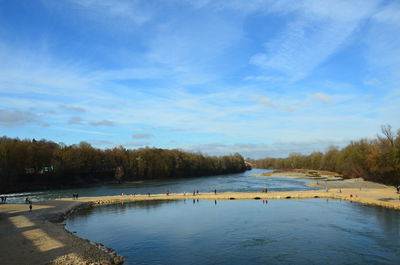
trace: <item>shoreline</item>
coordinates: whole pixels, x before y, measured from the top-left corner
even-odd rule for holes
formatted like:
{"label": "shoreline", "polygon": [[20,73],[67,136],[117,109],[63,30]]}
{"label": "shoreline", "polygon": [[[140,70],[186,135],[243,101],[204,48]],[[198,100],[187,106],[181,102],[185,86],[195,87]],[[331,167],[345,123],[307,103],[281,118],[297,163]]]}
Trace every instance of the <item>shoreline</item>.
{"label": "shoreline", "polygon": [[253,175],[254,177],[267,178],[281,178],[298,179],[302,179],[313,180],[307,184],[308,187],[322,189],[346,189],[351,188],[358,189],[362,188],[383,189],[389,188],[393,187],[371,181],[367,181],[361,178],[355,178],[345,179],[341,177],[341,176],[334,172],[313,170],[283,170],[279,171],[269,172],[268,173]]}
{"label": "shoreline", "polygon": [[81,197],[76,200],[69,198],[64,198],[40,202],[33,204],[33,211],[29,212],[27,204],[0,204],[0,225],[2,229],[0,233],[0,242],[8,242],[2,248],[0,254],[0,260],[7,260],[9,265],[40,264],[54,264],[58,265],[75,264],[122,264],[123,258],[114,251],[102,245],[78,237],[72,232],[66,230],[64,222],[69,215],[82,208],[111,204],[125,203],[148,200],[167,200],[190,199],[215,200],[279,200],[325,198],[344,200],[400,210],[400,195],[396,193],[396,189],[391,187],[383,188],[350,188],[322,190],[270,192],[266,193],[255,192],[202,193],[198,195],[186,194],[154,194],[150,196],[146,195],[124,195],[89,197]]}

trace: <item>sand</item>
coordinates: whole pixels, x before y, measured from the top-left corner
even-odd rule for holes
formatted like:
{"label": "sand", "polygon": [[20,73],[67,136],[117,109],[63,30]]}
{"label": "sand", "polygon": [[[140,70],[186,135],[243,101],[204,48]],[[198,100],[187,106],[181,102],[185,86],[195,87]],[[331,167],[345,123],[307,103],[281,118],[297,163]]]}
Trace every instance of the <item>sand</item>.
{"label": "sand", "polygon": [[0,263],[12,265],[69,264],[113,264],[113,256],[100,249],[86,240],[76,237],[64,229],[64,225],[60,222],[65,214],[77,207],[82,207],[87,205],[87,203],[74,201],[45,201],[40,203],[34,204],[32,212],[29,212],[28,204],[0,204]]}
{"label": "sand", "polygon": [[[378,189],[382,188],[384,189],[390,187],[385,185],[370,181],[366,181],[361,178],[345,179],[339,176],[334,172],[325,171],[305,170],[295,170],[291,171],[289,170],[287,171],[279,171],[271,172],[266,174],[262,174],[254,175],[254,177],[275,178],[307,179],[314,180],[314,181],[308,183],[307,186],[320,189],[324,189],[328,188],[330,189],[334,188],[338,189],[349,188],[353,188],[357,189],[362,188],[369,188]],[[308,174],[309,171],[312,171],[320,173],[318,177]]]}
{"label": "sand", "polygon": [[152,195],[133,195],[92,197],[80,197],[77,201],[70,198],[59,199],[41,202],[33,205],[33,211],[29,212],[27,204],[0,204],[0,240],[1,244],[0,253],[0,260],[10,265],[47,264],[117,264],[121,262],[122,258],[103,246],[95,244],[87,240],[81,239],[66,231],[62,222],[67,214],[80,207],[89,207],[99,205],[121,203],[143,200],[180,199],[192,199],[225,200],[234,199],[238,200],[259,199],[267,200],[276,199],[286,199],[329,198],[347,200],[366,204],[382,206],[400,210],[400,196],[393,187],[367,188],[355,188],[350,188],[308,191],[273,192],[267,193],[247,192],[239,193],[235,192],[223,193],[205,193],[194,196],[190,194],[172,194],[168,196],[164,194]]}
{"label": "sand", "polygon": [[332,180],[320,180],[311,182],[307,184],[310,187],[318,188],[323,189],[327,188],[331,189],[334,188],[338,189],[349,188],[363,189],[366,188],[379,189],[383,189],[390,188],[390,187],[385,185],[369,181],[366,181],[361,178],[360,178],[355,179]]}
{"label": "sand", "polygon": [[[341,180],[343,179],[341,175],[337,173],[328,171],[315,170],[297,169],[291,169],[287,170],[279,170],[262,174],[256,174],[252,176],[257,177],[266,177],[279,178],[284,177],[282,178],[300,179],[304,179],[325,180]],[[316,175],[310,174],[309,172],[313,172],[318,174]]]}

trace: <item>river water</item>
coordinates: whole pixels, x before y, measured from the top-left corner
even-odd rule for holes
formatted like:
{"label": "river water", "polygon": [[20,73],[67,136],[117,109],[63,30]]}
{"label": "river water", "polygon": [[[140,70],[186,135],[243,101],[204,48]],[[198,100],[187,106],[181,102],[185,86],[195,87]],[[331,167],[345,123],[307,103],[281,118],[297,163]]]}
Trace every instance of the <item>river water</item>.
{"label": "river water", "polygon": [[201,192],[213,192],[215,188],[219,192],[224,192],[231,191],[238,192],[261,191],[261,189],[266,187],[271,191],[283,191],[306,190],[312,190],[306,185],[311,180],[299,179],[254,177],[253,175],[271,171],[262,169],[254,169],[242,173],[194,178],[186,178],[162,180],[156,180],[102,185],[82,188],[68,189],[57,189],[42,191],[8,194],[7,202],[22,202],[27,198],[35,202],[43,200],[66,197],[71,197],[72,193],[77,193],[81,196],[101,196],[127,194],[145,194],[149,193],[156,194],[164,193],[168,191],[172,193],[180,193],[185,192],[190,193],[197,189]]}
{"label": "river water", "polygon": [[81,211],[67,219],[66,228],[81,237],[102,243],[126,257],[126,264],[180,264],[184,265],[199,264],[241,265],[246,264],[400,264],[400,211],[337,200],[318,199],[306,200],[275,200],[219,201],[205,200],[149,201],[97,207]]}

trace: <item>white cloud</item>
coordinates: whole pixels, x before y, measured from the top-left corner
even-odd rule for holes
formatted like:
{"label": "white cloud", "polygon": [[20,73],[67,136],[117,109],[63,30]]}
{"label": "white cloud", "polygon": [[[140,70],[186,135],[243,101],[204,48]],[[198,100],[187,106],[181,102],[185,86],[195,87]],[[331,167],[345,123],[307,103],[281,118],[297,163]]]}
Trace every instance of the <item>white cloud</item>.
{"label": "white cloud", "polygon": [[378,86],[382,84],[382,82],[377,78],[370,78],[372,79],[368,79],[363,82],[364,85],[369,86]]}
{"label": "white cloud", "polygon": [[256,81],[271,82],[284,80],[282,78],[274,76],[266,75],[249,75],[251,76],[247,76],[243,79],[246,81]]}
{"label": "white cloud", "polygon": [[237,152],[241,154],[245,157],[255,158],[276,157],[286,157],[292,153],[310,154],[311,152],[324,150],[330,146],[336,146],[343,147],[348,144],[351,140],[330,139],[325,140],[300,141],[296,142],[276,142],[272,144],[265,144],[261,143],[257,144],[241,143],[232,144],[214,143],[186,146],[179,147],[180,149],[192,152],[201,152],[210,155],[229,155]]}
{"label": "white cloud", "polygon": [[155,136],[153,134],[145,133],[137,133],[132,136],[135,139],[140,139],[151,138]]}
{"label": "white cloud", "polygon": [[115,122],[108,120],[100,120],[102,121],[97,121],[89,122],[89,125],[96,127],[108,127],[117,125],[115,123]]}
{"label": "white cloud", "polygon": [[130,142],[123,144],[123,146],[128,147],[140,147],[149,146],[150,144],[150,142],[144,141],[142,142]]}
{"label": "white cloud", "polygon": [[257,97],[257,100],[262,104],[269,106],[273,106],[274,104],[273,102],[275,101],[269,97],[262,96],[258,96],[260,97]]}
{"label": "white cloud", "polygon": [[396,3],[390,3],[383,6],[372,18],[371,23],[364,40],[367,50],[365,57],[371,68],[374,72],[374,74],[379,74],[387,80],[380,80],[383,81],[389,81],[394,84],[398,83],[400,80],[400,56],[396,56],[400,53],[400,38],[398,37],[400,33],[400,21],[399,17],[400,11],[400,4]]}
{"label": "white cloud", "polygon": [[25,126],[31,124],[33,124],[43,126],[48,126],[48,124],[42,120],[39,116],[34,113],[28,111],[14,110],[8,110],[4,109],[4,110],[0,109],[0,126],[7,127],[21,126]]}
{"label": "white cloud", "polygon": [[151,12],[147,9],[142,8],[141,1],[133,0],[104,0],[100,1],[96,0],[67,0],[76,7],[83,9],[82,10],[82,15],[94,18],[103,23],[108,23],[109,19],[116,20],[120,23],[125,23],[128,21],[134,24],[141,25],[151,20],[152,16]]}
{"label": "white cloud", "polygon": [[316,93],[310,96],[312,97],[312,98],[320,101],[324,103],[329,103],[333,100],[332,96],[328,95],[324,93]]}
{"label": "white cloud", "polygon": [[96,146],[113,146],[115,145],[114,142],[107,140],[103,140],[91,139],[93,140],[89,140],[85,141],[90,143]]}
{"label": "white cloud", "polygon": [[68,124],[71,125],[80,125],[84,124],[82,118],[77,116],[73,116],[68,119]]}
{"label": "white cloud", "polygon": [[393,2],[388,4],[382,8],[375,14],[374,14],[372,18],[377,22],[382,23],[384,23],[396,25],[400,25],[400,18],[399,14],[400,10],[400,4],[398,3],[393,3]]}
{"label": "white cloud", "polygon": [[148,59],[152,62],[168,70],[171,76],[182,85],[189,85],[202,84],[219,79],[223,73],[234,66],[222,62],[229,55],[231,50],[243,37],[243,31],[240,25],[241,21],[234,20],[211,12],[199,11],[199,13],[192,14],[190,20],[180,14],[157,28],[153,38],[150,41],[149,46]]}
{"label": "white cloud", "polygon": [[60,109],[68,111],[73,112],[83,113],[86,112],[86,109],[82,107],[78,106],[70,105],[66,105],[63,104],[59,105],[59,107]]}
{"label": "white cloud", "polygon": [[108,81],[129,80],[157,79],[164,78],[168,77],[168,72],[163,69],[157,68],[149,68],[143,67],[145,68],[126,68],[116,70],[100,71],[95,71],[88,74],[88,78],[94,81]]}
{"label": "white cloud", "polygon": [[275,95],[273,98],[260,95],[253,95],[253,97],[257,103],[261,104],[263,106],[274,109],[275,110],[281,112],[293,112],[298,111],[307,107],[310,103],[306,100],[302,99],[298,99],[294,97],[286,97],[278,95]]}
{"label": "white cloud", "polygon": [[360,23],[370,16],[374,12],[377,2],[372,0],[367,3],[363,1],[297,1],[294,3],[291,1],[281,1],[273,6],[272,10],[279,13],[292,11],[296,13],[297,17],[291,22],[287,26],[279,38],[265,43],[266,51],[255,55],[250,59],[250,63],[257,65],[266,70],[278,71],[287,74],[292,80],[298,80],[305,77],[334,53],[343,47],[348,41],[350,36],[359,27]]}
{"label": "white cloud", "polygon": [[53,127],[54,129],[63,131],[74,132],[81,134],[81,133],[85,134],[102,135],[112,136],[113,134],[100,131],[87,130],[81,129],[72,128],[62,127]]}
{"label": "white cloud", "polygon": [[[165,14],[160,20],[152,20],[163,13],[163,6],[148,10],[148,1],[88,1],[74,2],[79,8],[79,16],[73,13],[68,21],[59,21],[77,30],[75,23],[96,31],[90,38],[105,42],[98,45],[88,44],[88,53],[112,42],[112,49],[102,50],[93,62],[78,52],[76,57],[67,60],[58,56],[76,50],[60,49],[60,54],[29,47],[24,48],[0,41],[0,97],[2,108],[10,111],[15,105],[22,111],[32,110],[38,115],[46,112],[46,119],[51,125],[64,130],[70,116],[82,114],[85,120],[79,117],[69,120],[83,130],[72,130],[77,133],[108,135],[109,130],[125,136],[124,142],[131,140],[132,132],[155,131],[141,128],[152,125],[166,133],[165,141],[175,140],[182,145],[189,142],[189,135],[195,135],[198,142],[219,142],[223,138],[235,143],[243,139],[262,142],[266,139],[271,142],[284,139],[288,141],[311,140],[322,134],[329,138],[337,134],[343,137],[356,133],[362,136],[364,130],[355,130],[356,125],[376,131],[382,121],[397,120],[398,106],[396,98],[379,100],[361,90],[374,89],[333,81],[315,81],[311,88],[304,84],[286,82],[287,76],[297,79],[308,75],[337,51],[346,46],[366,19],[373,13],[376,1],[214,1],[197,1],[197,10],[182,10],[169,16]],[[375,14],[370,24],[376,27],[365,40],[371,48],[367,60],[377,69],[387,72],[398,70],[398,37],[395,19],[390,10],[383,9]],[[258,36],[253,40],[252,29],[245,31],[255,18],[260,21],[272,14],[286,22],[277,31],[277,38],[273,35]],[[265,42],[266,49],[261,48],[253,59],[261,68],[245,65],[259,42]],[[137,11],[149,10],[148,20],[129,18],[133,7]],[[82,19],[101,19],[114,29],[86,21],[82,23]],[[124,58],[113,58],[121,49],[129,51]],[[178,136],[174,135],[171,128],[187,128]],[[125,35],[121,33],[122,24],[133,31]],[[336,104],[313,104],[313,98],[325,103],[334,100]],[[377,72],[376,76],[386,88],[386,81]],[[382,116],[382,104],[387,108]],[[245,80],[246,86],[236,85]],[[128,4],[127,10],[118,9]],[[139,33],[140,26],[147,27]],[[188,14],[194,19],[186,19]],[[93,131],[91,126],[99,126]],[[234,146],[245,150],[244,146]],[[118,124],[114,127],[104,126]],[[149,142],[132,142],[137,144]]]}

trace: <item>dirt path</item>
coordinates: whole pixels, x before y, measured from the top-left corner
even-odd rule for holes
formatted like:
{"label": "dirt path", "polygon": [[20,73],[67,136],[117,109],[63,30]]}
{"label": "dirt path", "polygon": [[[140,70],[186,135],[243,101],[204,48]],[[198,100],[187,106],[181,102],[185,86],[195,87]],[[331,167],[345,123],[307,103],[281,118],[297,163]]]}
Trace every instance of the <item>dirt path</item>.
{"label": "dirt path", "polygon": [[0,261],[4,262],[9,265],[71,264],[115,264],[121,261],[121,257],[106,252],[104,247],[99,247],[88,241],[74,236],[65,230],[62,221],[64,215],[70,211],[79,207],[88,207],[92,205],[109,204],[142,200],[175,199],[199,199],[222,200],[234,199],[238,200],[249,199],[294,199],[317,198],[330,198],[347,200],[374,205],[388,207],[400,210],[400,198],[395,189],[390,187],[382,188],[356,188],[309,191],[301,191],[258,193],[247,192],[241,193],[221,193],[217,194],[211,193],[201,194],[194,196],[190,194],[172,194],[168,196],[164,194],[154,195],[135,195],[92,197],[85,197],[74,200],[69,198],[46,201],[35,204],[31,213],[27,204],[0,204]]}

